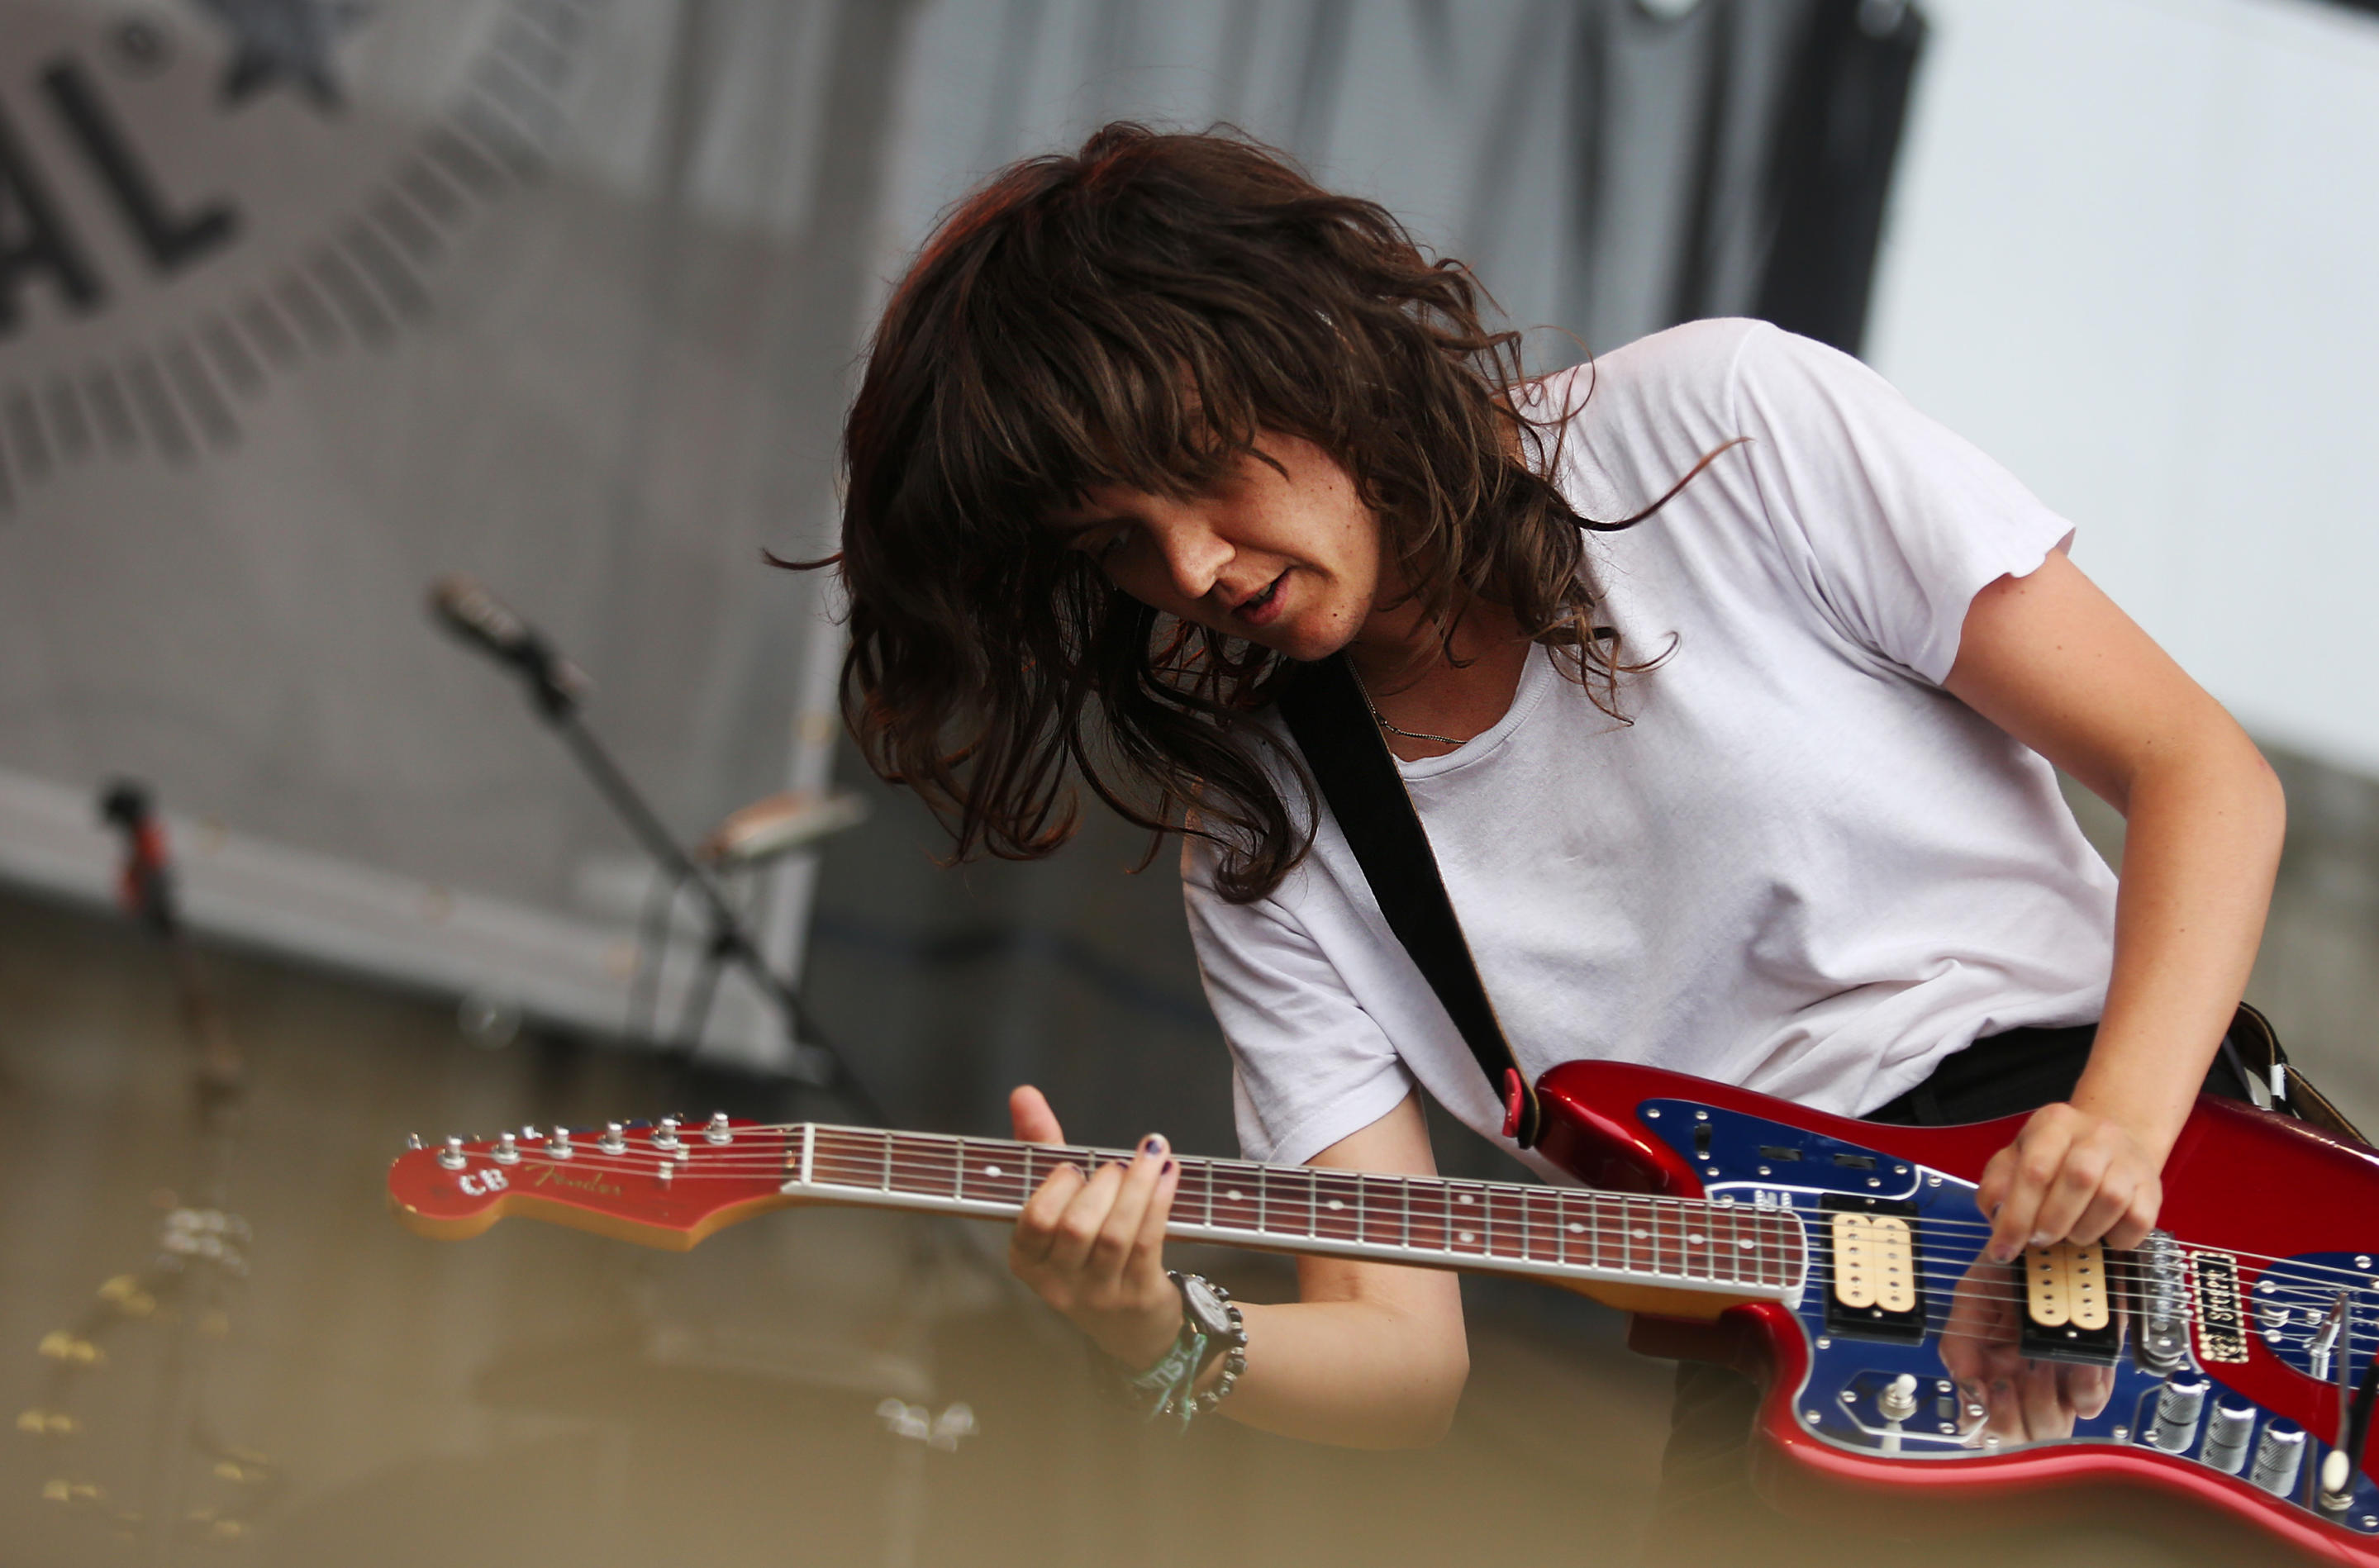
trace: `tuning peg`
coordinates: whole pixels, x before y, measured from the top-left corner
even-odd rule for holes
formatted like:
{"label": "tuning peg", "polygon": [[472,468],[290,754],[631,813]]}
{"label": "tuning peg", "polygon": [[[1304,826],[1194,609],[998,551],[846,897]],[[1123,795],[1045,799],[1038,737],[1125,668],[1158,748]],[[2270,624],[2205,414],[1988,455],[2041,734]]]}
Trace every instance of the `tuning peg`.
{"label": "tuning peg", "polygon": [[574,1158],[575,1151],[570,1140],[570,1132],[558,1123],[548,1143],[547,1153],[552,1160],[562,1161]]}
{"label": "tuning peg", "polygon": [[617,1155],[625,1152],[624,1127],[622,1123],[615,1121],[606,1123],[606,1131],[598,1140],[598,1146],[606,1154]]}
{"label": "tuning peg", "polygon": [[542,1136],[537,1127],[532,1124],[524,1124],[519,1136],[524,1140],[537,1140]]}
{"label": "tuning peg", "polygon": [[675,1116],[663,1116],[651,1139],[653,1146],[666,1152],[676,1152],[682,1146],[678,1134],[679,1122]]}
{"label": "tuning peg", "polygon": [[409,1151],[420,1151],[424,1146],[423,1141],[417,1132],[414,1132],[407,1135],[406,1147]]}
{"label": "tuning peg", "polygon": [[514,1134],[510,1131],[504,1131],[499,1135],[498,1146],[492,1152],[492,1157],[501,1164],[517,1164],[522,1156],[517,1147]]}
{"label": "tuning peg", "polygon": [[445,1148],[438,1154],[438,1162],[442,1167],[452,1170],[461,1170],[468,1164],[463,1152],[464,1140],[460,1136],[450,1136],[445,1139]]}
{"label": "tuning peg", "polygon": [[710,1143],[716,1145],[726,1145],[732,1141],[733,1135],[730,1128],[728,1115],[723,1110],[712,1114],[705,1131],[705,1139]]}

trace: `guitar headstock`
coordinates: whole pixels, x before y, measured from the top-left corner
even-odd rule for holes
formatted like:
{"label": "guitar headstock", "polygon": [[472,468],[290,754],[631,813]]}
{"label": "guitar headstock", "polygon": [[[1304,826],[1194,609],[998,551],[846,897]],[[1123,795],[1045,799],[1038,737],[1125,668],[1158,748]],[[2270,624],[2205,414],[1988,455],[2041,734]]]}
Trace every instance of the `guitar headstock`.
{"label": "guitar headstock", "polygon": [[602,1129],[525,1128],[487,1140],[447,1139],[440,1147],[413,1146],[392,1162],[387,1184],[391,1204],[402,1223],[422,1235],[446,1240],[476,1236],[507,1215],[537,1219],[667,1249],[684,1250],[728,1224],[796,1201],[784,1195],[789,1128],[729,1118],[721,1112],[706,1123],[610,1123]]}

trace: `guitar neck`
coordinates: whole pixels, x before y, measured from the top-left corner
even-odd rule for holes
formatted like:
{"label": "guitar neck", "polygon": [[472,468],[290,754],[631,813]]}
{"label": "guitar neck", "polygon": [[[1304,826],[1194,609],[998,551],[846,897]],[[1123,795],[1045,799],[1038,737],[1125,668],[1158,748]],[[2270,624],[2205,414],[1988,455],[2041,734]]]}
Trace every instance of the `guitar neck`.
{"label": "guitar neck", "polygon": [[[1278,1251],[1546,1278],[1627,1308],[1701,1315],[1717,1305],[1752,1299],[1797,1300],[1806,1271],[1801,1225],[1791,1214],[1734,1204],[1525,1184],[1355,1173],[1311,1167],[1179,1157],[1180,1175],[1167,1230],[1171,1238]],[[1045,1178],[1063,1163],[1085,1171],[1133,1158],[1129,1152],[800,1123],[787,1129],[785,1196],[799,1200],[1012,1219]]]}

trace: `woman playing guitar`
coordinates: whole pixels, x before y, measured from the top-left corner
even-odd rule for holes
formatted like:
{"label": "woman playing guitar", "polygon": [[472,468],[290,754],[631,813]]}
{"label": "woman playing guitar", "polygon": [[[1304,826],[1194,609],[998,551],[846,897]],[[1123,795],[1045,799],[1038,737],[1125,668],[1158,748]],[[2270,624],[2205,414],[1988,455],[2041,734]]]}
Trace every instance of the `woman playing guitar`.
{"label": "woman playing guitar", "polygon": [[[1514,335],[1482,327],[1469,274],[1427,258],[1376,205],[1329,193],[1245,140],[1118,127],[1003,173],[947,219],[892,296],[849,419],[842,573],[851,603],[846,706],[869,761],[939,809],[963,853],[1045,854],[1071,827],[1070,769],[1132,822],[1183,832],[1185,897],[1208,993],[1232,1049],[1241,1140],[1250,1158],[1381,1172],[1432,1170],[1419,1092],[1494,1139],[1503,1112],[1374,905],[1277,718],[1274,698],[1300,663],[1346,654],[1395,754],[1512,1048],[1530,1075],[1577,1055],[1646,1061],[1865,1118],[1933,1123],[2033,1112],[1982,1182],[1996,1258],[2056,1239],[2137,1245],[2158,1218],[2160,1168],[2202,1085],[2237,1088],[2216,1058],[2254,958],[2282,836],[2280,788],[2240,727],[2066,558],[2071,526],[1853,359],[1757,322],[1711,320],[1670,330],[1543,380],[1521,378]],[[1447,1428],[1467,1369],[1456,1281],[1446,1273],[1309,1257],[1295,1304],[1246,1307],[1244,1368],[1220,1413],[1298,1438],[1379,1446],[1427,1443]],[[1130,1164],[1051,1176],[1014,1231],[1013,1269],[1126,1369],[1216,1392],[1229,1359],[1206,1340],[1183,1366],[1185,1299],[1161,1260],[1176,1168],[1155,1136]],[[1672,1505],[1736,1485],[1722,1429],[1743,1428],[1749,1395],[1689,1379],[1671,1457]],[[2120,886],[2087,847],[2059,796],[2052,763],[2122,811],[2129,822]],[[1010,1100],[1019,1139],[1060,1140],[1050,1101],[1028,1086]]]}

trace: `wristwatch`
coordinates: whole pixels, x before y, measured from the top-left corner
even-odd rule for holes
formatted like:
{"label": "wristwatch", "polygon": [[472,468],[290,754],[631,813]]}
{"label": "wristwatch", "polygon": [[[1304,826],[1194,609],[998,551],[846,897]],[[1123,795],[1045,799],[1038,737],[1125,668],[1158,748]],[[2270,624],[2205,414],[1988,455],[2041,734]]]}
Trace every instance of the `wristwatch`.
{"label": "wristwatch", "polygon": [[[1152,1420],[1171,1414],[1184,1429],[1195,1415],[1210,1411],[1227,1394],[1245,1368],[1244,1347],[1247,1338],[1240,1309],[1230,1301],[1228,1291],[1199,1275],[1168,1271],[1168,1277],[1182,1297],[1183,1320],[1173,1343],[1153,1366],[1136,1373],[1118,1366],[1125,1390]],[[1215,1388],[1202,1394],[1193,1391],[1217,1349],[1224,1357],[1223,1371]]]}
{"label": "wristwatch", "polygon": [[[1225,1367],[1215,1388],[1195,1397],[1199,1413],[1210,1411],[1228,1393],[1245,1369],[1245,1348],[1248,1338],[1240,1309],[1231,1301],[1228,1291],[1198,1274],[1169,1271],[1168,1275],[1181,1294],[1186,1329],[1196,1332],[1210,1348],[1221,1349]],[[1197,1375],[1202,1375],[1208,1358],[1202,1357]]]}

